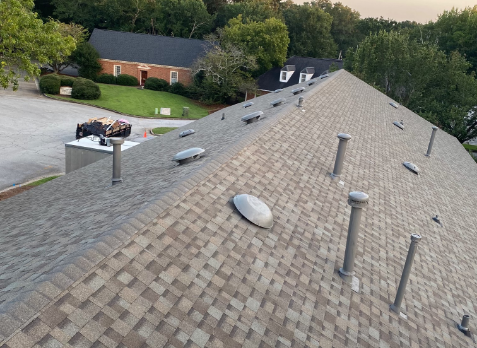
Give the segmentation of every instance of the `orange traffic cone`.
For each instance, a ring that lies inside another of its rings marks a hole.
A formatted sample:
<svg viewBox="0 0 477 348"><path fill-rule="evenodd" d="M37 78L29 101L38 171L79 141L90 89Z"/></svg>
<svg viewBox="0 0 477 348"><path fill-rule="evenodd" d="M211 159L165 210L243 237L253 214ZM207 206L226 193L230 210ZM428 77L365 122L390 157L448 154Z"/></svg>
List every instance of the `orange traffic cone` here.
<svg viewBox="0 0 477 348"><path fill-rule="evenodd" d="M144 135L144 136L142 137L147 138L147 130L146 132L145 130Z"/></svg>

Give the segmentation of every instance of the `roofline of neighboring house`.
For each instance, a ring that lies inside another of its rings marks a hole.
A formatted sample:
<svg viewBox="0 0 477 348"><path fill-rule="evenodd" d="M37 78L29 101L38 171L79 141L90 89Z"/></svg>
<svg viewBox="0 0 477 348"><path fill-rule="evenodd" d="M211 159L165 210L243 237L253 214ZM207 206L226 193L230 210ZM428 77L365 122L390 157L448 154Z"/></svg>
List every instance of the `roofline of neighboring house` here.
<svg viewBox="0 0 477 348"><path fill-rule="evenodd" d="M143 35L157 37L161 37L175 39L180 39L190 41L196 41L205 42L204 40L189 38L177 37L171 36L159 35L143 33L138 33L128 32L117 30L110 30L106 29L94 28L93 31L96 30L104 31L109 32L123 33L128 34Z"/></svg>
<svg viewBox="0 0 477 348"><path fill-rule="evenodd" d="M154 67L169 68L173 68L187 70L191 71L192 70L191 68L175 66L163 65L154 64L139 62L126 61L109 59L103 58L99 58L100 62L102 60L110 62L120 63L129 64L136 64L150 66Z"/></svg>

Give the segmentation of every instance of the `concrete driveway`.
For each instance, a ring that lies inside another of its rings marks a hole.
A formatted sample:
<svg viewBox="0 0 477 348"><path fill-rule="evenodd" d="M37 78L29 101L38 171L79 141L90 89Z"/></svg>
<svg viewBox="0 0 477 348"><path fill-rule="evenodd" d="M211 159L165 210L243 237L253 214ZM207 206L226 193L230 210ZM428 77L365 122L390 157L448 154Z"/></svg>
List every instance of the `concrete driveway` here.
<svg viewBox="0 0 477 348"><path fill-rule="evenodd" d="M136 141L144 141L143 134L146 129L158 127L179 127L194 121L180 120L165 120L124 117L114 113L92 107L47 99L39 94L34 83L22 83L18 92L0 90L0 191L16 184L21 184L40 177L65 172L65 157L64 144L75 140L75 131L77 123L81 123L92 117L127 118L133 126L131 135L127 140ZM147 138L154 138L151 134Z"/></svg>

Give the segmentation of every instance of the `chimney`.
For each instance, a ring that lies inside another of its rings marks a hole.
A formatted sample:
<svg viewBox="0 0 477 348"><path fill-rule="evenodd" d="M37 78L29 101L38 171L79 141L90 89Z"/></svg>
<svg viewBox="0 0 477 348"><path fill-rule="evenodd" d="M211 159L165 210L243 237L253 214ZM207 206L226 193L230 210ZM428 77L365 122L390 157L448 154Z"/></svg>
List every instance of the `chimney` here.
<svg viewBox="0 0 477 348"><path fill-rule="evenodd" d="M428 148L426 156L429 157L430 157L432 148L436 133L438 129L438 127L434 126L432 128L432 132L430 141L428 147Z"/></svg>
<svg viewBox="0 0 477 348"><path fill-rule="evenodd" d="M352 282L352 288L355 292L359 292L359 280L354 275L354 262L357 248L356 247L360 225L362 210L368 203L369 196L366 193L355 191L349 193L348 204L352 207L351 211L345 254L343 266L339 271L340 276L348 282Z"/></svg>
<svg viewBox="0 0 477 348"><path fill-rule="evenodd" d="M418 244L422 237L418 234L411 234L411 242L408 253L405 263L400 282L394 303L390 305L390 309L396 313L401 314L400 309L404 295L406 287L410 274L412 265L417 248Z"/></svg>
<svg viewBox="0 0 477 348"><path fill-rule="evenodd" d="M297 107L302 107L303 105L304 97L300 96L302 97L299 97Z"/></svg>
<svg viewBox="0 0 477 348"><path fill-rule="evenodd" d="M121 146L124 142L124 138L110 138L110 140L113 145L113 167L112 184L113 186L122 182L121 173Z"/></svg>
<svg viewBox="0 0 477 348"><path fill-rule="evenodd" d="M339 133L341 134L338 134L339 141L338 150L335 161L333 172L331 175L332 179L334 179L340 176L342 171L343 163L345 155L347 144L347 142L351 139L350 135L343 133Z"/></svg>

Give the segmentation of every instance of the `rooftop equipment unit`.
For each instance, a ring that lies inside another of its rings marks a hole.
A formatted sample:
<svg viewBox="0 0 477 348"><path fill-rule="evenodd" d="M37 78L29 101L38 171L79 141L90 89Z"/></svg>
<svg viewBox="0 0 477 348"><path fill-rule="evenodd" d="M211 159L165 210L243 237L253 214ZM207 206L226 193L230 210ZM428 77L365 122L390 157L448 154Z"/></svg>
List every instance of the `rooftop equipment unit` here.
<svg viewBox="0 0 477 348"><path fill-rule="evenodd" d="M179 164L180 165L191 162L195 160L200 158L205 151L204 149L200 148L192 148L185 150L176 154L173 158L172 160L178 162Z"/></svg>
<svg viewBox="0 0 477 348"><path fill-rule="evenodd" d="M247 108L253 105L255 103L251 102L246 102L248 103L243 104L243 108Z"/></svg>
<svg viewBox="0 0 477 348"><path fill-rule="evenodd" d="M236 195L233 199L233 202L238 211L248 220L254 224L260 227L267 228L271 228L273 225L273 216L271 211L266 204L256 197L251 195L245 194Z"/></svg>
<svg viewBox="0 0 477 348"><path fill-rule="evenodd" d="M286 99L285 98L281 98L276 100L275 100L270 103L271 106L274 107L278 106L286 102Z"/></svg>
<svg viewBox="0 0 477 348"><path fill-rule="evenodd" d="M393 102L388 103L393 107L397 109L398 108L398 104L397 104Z"/></svg>
<svg viewBox="0 0 477 348"><path fill-rule="evenodd" d="M180 132L179 136L180 138L185 137L189 135L193 134L196 132L192 129L190 129Z"/></svg>
<svg viewBox="0 0 477 348"><path fill-rule="evenodd" d="M284 90L282 89L277 89L272 93L278 93Z"/></svg>
<svg viewBox="0 0 477 348"><path fill-rule="evenodd" d="M420 169L414 164L410 162L403 162L403 165L412 172L418 175L419 175L420 171Z"/></svg>
<svg viewBox="0 0 477 348"><path fill-rule="evenodd" d="M293 89L291 92L295 95L301 93L305 90L305 87L298 87L300 88Z"/></svg>
<svg viewBox="0 0 477 348"><path fill-rule="evenodd" d="M404 130L404 125L402 124L402 120L401 122L395 121L394 120L393 124L402 130Z"/></svg>
<svg viewBox="0 0 477 348"><path fill-rule="evenodd" d="M263 114L263 112L261 111L256 111L256 112L246 115L241 118L242 121L247 123L247 124L255 122L259 120L259 119Z"/></svg>
<svg viewBox="0 0 477 348"><path fill-rule="evenodd" d="M311 80L309 81L308 81L307 85L310 86L315 84L316 82L316 80Z"/></svg>

